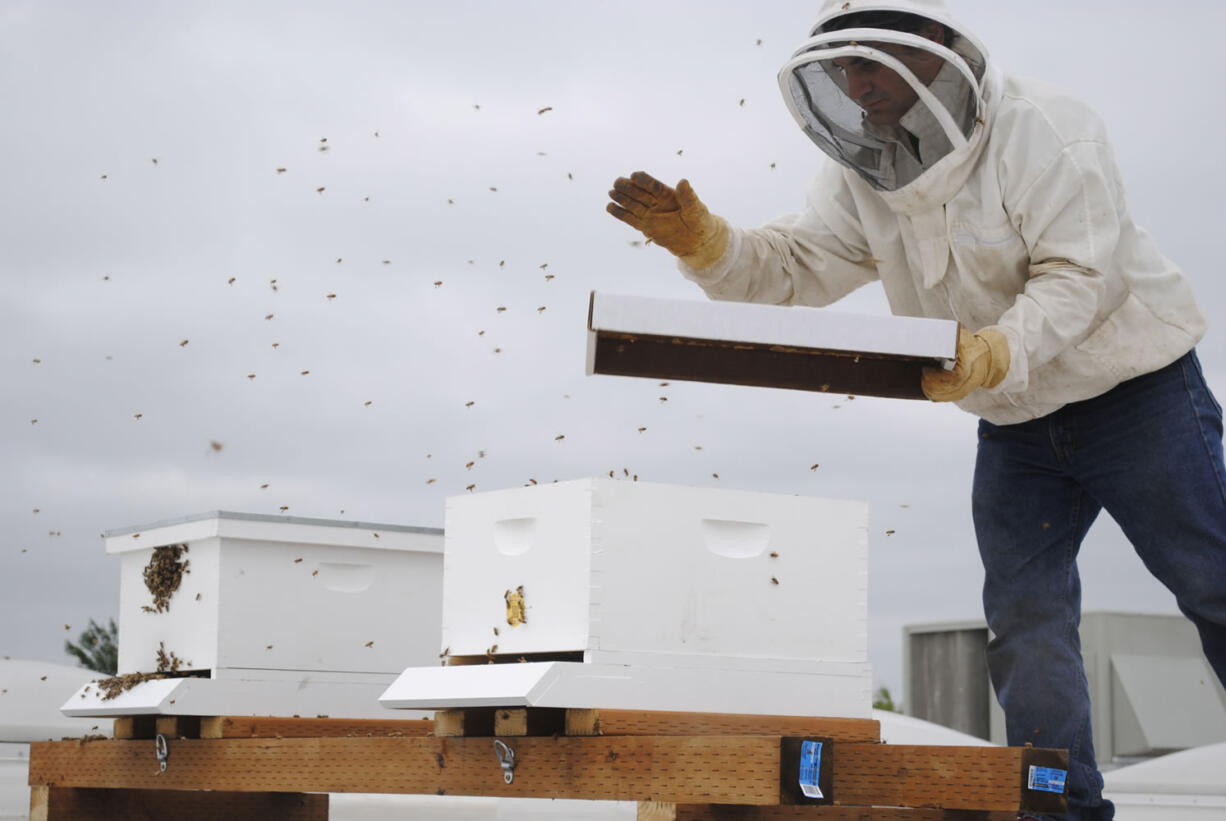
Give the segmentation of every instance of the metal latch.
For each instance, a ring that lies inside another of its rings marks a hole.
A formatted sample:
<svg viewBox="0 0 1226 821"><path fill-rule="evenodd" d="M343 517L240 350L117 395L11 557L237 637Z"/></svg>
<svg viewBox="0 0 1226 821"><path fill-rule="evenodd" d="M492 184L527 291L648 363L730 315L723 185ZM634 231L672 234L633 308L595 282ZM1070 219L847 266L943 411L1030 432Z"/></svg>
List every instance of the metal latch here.
<svg viewBox="0 0 1226 821"><path fill-rule="evenodd" d="M155 739L156 757L159 764L159 774L167 772L169 754L167 740L164 734L158 734Z"/></svg>
<svg viewBox="0 0 1226 821"><path fill-rule="evenodd" d="M514 750L501 740L495 738L494 745L496 754L503 772L504 782L508 784L512 784L514 776L513 772L516 765L515 754Z"/></svg>

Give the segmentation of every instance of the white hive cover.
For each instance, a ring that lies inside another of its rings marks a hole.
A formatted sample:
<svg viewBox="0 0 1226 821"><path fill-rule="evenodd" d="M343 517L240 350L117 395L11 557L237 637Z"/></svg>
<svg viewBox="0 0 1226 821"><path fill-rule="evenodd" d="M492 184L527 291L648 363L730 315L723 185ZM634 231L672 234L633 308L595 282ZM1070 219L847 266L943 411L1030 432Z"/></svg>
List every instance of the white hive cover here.
<svg viewBox="0 0 1226 821"><path fill-rule="evenodd" d="M0 662L0 742L24 742L57 739L66 736L80 736L89 733L110 735L110 722L65 717L60 711L61 705L87 682L104 676L82 668L47 662L4 658Z"/></svg>
<svg viewBox="0 0 1226 821"><path fill-rule="evenodd" d="M1226 743L1219 743L1173 753L1150 760L1127 766L1104 774L1106 793L1143 793L1169 795L1207 795L1226 796Z"/></svg>

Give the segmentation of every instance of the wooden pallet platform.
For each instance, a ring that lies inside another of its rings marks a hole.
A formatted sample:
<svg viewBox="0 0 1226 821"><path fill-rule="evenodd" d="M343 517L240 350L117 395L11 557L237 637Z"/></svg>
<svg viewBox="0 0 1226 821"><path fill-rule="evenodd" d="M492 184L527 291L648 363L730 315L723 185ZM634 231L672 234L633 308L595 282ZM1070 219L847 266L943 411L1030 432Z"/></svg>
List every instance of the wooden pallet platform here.
<svg viewBox="0 0 1226 821"><path fill-rule="evenodd" d="M766 821L770 819L937 819L991 821L1015 817L1018 811L1063 812L1063 796L1028 789L1025 779L1031 765L1068 769L1066 752L1028 748L911 746L880 744L878 723L872 720L601 710L481 709L441 711L433 721L223 717L116 720L117 738L32 743L29 780L42 800L38 821L141 817L123 809L142 795L177 806L181 797L207 795L230 815L214 813L204 801L196 814L175 812L182 821L214 817L327 818L316 802L295 802L294 796L335 792L565 798L638 802L642 821ZM798 783L800 743L805 739L822 741L823 806L801 795ZM515 751L512 782L505 782L494 744L496 738ZM153 734L166 739L167 768L160 773ZM272 801L281 801L279 810L261 815Z"/></svg>

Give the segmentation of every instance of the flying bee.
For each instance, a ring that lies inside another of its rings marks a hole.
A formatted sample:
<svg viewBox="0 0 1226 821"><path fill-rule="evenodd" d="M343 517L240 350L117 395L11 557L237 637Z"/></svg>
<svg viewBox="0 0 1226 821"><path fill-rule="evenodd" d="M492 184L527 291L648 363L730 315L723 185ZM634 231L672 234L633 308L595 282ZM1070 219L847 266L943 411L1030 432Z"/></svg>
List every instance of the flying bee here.
<svg viewBox="0 0 1226 821"><path fill-rule="evenodd" d="M552 274L545 274L545 279L547 282L552 280L555 276Z"/></svg>
<svg viewBox="0 0 1226 821"><path fill-rule="evenodd" d="M426 484L429 485L434 483L438 480L435 478L431 478L427 479Z"/></svg>
<svg viewBox="0 0 1226 821"><path fill-rule="evenodd" d="M283 167L279 167L277 168L276 169L276 173L281 174L286 172L287 168Z"/></svg>
<svg viewBox="0 0 1226 821"><path fill-rule="evenodd" d="M264 483L260 485L260 489L266 489L270 486L269 485L268 483Z"/></svg>
<svg viewBox="0 0 1226 821"><path fill-rule="evenodd" d="M553 110L552 106L545 106L537 111L538 116L544 114Z"/></svg>
<svg viewBox="0 0 1226 821"><path fill-rule="evenodd" d="M438 280L433 283L436 288L440 287L443 283L443 281L442 280Z"/></svg>
<svg viewBox="0 0 1226 821"><path fill-rule="evenodd" d="M774 551L773 551L768 555L772 558L778 558L779 556L778 552Z"/></svg>
<svg viewBox="0 0 1226 821"><path fill-rule="evenodd" d="M364 646L369 648L373 647L374 641L372 640L367 642L366 642Z"/></svg>
<svg viewBox="0 0 1226 821"><path fill-rule="evenodd" d="M143 414L138 412L139 413L134 413L134 417L137 421L138 420L142 418Z"/></svg>
<svg viewBox="0 0 1226 821"><path fill-rule="evenodd" d="M227 282L231 285L236 281L236 277L230 277Z"/></svg>
<svg viewBox="0 0 1226 821"><path fill-rule="evenodd" d="M180 347L185 347L189 344L189 340L187 339L183 339L179 344Z"/></svg>
<svg viewBox="0 0 1226 821"><path fill-rule="evenodd" d="M300 563L304 560L300 557L294 559L294 563Z"/></svg>
<svg viewBox="0 0 1226 821"><path fill-rule="evenodd" d="M819 467L819 463L814 463L814 464L810 466L810 471L814 471Z"/></svg>
<svg viewBox="0 0 1226 821"><path fill-rule="evenodd" d="M336 298L336 294L334 293L330 293L326 295L326 297L329 301L334 299Z"/></svg>
<svg viewBox="0 0 1226 821"><path fill-rule="evenodd" d="M300 375L309 375L310 371L308 370L304 370L300 372Z"/></svg>
<svg viewBox="0 0 1226 821"><path fill-rule="evenodd" d="M559 441L564 439L566 435L562 434L560 434L554 437L554 441Z"/></svg>
<svg viewBox="0 0 1226 821"><path fill-rule="evenodd" d="M288 511L289 507L283 505L278 508L282 512Z"/></svg>
<svg viewBox="0 0 1226 821"><path fill-rule="evenodd" d="M645 432L648 429L644 426L641 426L637 428L637 429L639 433Z"/></svg>
<svg viewBox="0 0 1226 821"><path fill-rule="evenodd" d="M546 310L546 306L541 306L537 308L538 314L543 312Z"/></svg>
<svg viewBox="0 0 1226 821"><path fill-rule="evenodd" d="M366 400L363 405L364 407L368 407L372 404L372 400Z"/></svg>
<svg viewBox="0 0 1226 821"><path fill-rule="evenodd" d="M465 403L465 407L472 407L475 403L475 401L469 401Z"/></svg>
<svg viewBox="0 0 1226 821"><path fill-rule="evenodd" d="M326 186L321 186L316 189L317 193L322 193L326 190Z"/></svg>
<svg viewBox="0 0 1226 821"><path fill-rule="evenodd" d="M264 320L269 320L273 319L274 315L273 313L268 313L270 314L265 315Z"/></svg>
<svg viewBox="0 0 1226 821"><path fill-rule="evenodd" d="M771 583L775 585L779 585L779 579L778 581L777 577L772 576L771 579Z"/></svg>
<svg viewBox="0 0 1226 821"><path fill-rule="evenodd" d="M246 376L249 380L253 380L257 377L255 373L250 373Z"/></svg>
<svg viewBox="0 0 1226 821"><path fill-rule="evenodd" d="M467 486L466 485L466 490L470 492L474 490L475 488L475 484L471 484Z"/></svg>
<svg viewBox="0 0 1226 821"><path fill-rule="evenodd" d="M470 461L465 464L466 469L470 469L474 466L475 462L474 461Z"/></svg>
<svg viewBox="0 0 1226 821"><path fill-rule="evenodd" d="M505 306L498 306L496 310L499 313L505 312L507 310Z"/></svg>

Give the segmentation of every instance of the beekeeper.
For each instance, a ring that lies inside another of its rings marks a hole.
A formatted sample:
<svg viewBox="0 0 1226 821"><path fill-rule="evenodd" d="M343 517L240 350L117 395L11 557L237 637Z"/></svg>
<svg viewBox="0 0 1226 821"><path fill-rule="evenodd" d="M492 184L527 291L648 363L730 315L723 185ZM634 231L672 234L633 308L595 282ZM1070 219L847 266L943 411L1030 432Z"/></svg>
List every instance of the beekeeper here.
<svg viewBox="0 0 1226 821"><path fill-rule="evenodd" d="M1226 497L1221 410L1204 381L1194 348L1207 326L1182 272L1131 219L1110 143L1100 119L1080 101L1043 86L996 73L979 41L951 18L943 0L828 0L814 29L778 75L785 100L802 129L831 158L811 186L805 209L756 228L735 228L708 211L685 179L672 188L641 172L616 180L607 210L680 258L680 270L715 299L824 307L870 281L880 281L894 314L958 320L961 326L955 368L925 370L923 391L981 417L972 512L985 573L984 608L994 639L987 650L991 676L1006 715L1009 744L1069 749L1069 818L1111 819L1092 745L1089 701L1079 645L1080 586L1075 557L1084 535L1102 508L1117 521L1151 572L1175 593L1180 607L1198 627L1206 654L1219 678L1226 680Z"/></svg>

